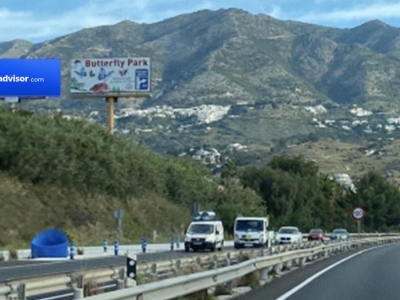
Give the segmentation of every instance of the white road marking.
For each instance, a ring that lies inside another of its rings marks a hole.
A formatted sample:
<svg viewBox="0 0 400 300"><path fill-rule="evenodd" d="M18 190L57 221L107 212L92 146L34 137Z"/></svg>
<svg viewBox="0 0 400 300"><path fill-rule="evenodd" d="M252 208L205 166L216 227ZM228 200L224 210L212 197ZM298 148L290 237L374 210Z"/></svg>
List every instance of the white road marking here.
<svg viewBox="0 0 400 300"><path fill-rule="evenodd" d="M391 244L387 245L382 245L367 249L361 251L351 255L331 265L315 274L304 281L287 292L275 300L285 300L307 285L317 278L319 277L328 271L337 266L348 260L366 252L380 248L389 246L394 244Z"/></svg>

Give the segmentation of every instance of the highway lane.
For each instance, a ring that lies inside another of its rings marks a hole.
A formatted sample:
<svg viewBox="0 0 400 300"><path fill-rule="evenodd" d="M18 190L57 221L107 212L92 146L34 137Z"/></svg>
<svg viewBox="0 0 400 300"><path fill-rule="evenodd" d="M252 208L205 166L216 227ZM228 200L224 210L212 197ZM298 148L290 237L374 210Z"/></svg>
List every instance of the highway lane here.
<svg viewBox="0 0 400 300"><path fill-rule="evenodd" d="M357 252L353 251L346 252L312 264L304 268L299 269L289 273L272 282L239 297L234 300L326 300L348 299L355 300L400 299L400 255L400 244L390 244L386 245L362 250ZM337 263L339 263L335 266L331 266Z"/></svg>
<svg viewBox="0 0 400 300"><path fill-rule="evenodd" d="M97 258L55 261L14 261L7 265L0 264L0 283L26 278L49 276L62 273L68 273L87 270L123 266L125 266L126 258L123 254L118 256L110 256ZM137 259L138 263L146 263L155 261L191 257L212 253L208 251L188 252L188 253L183 250L174 251L170 251L150 253L142 253L137 255ZM233 247L225 247L223 252L236 251Z"/></svg>

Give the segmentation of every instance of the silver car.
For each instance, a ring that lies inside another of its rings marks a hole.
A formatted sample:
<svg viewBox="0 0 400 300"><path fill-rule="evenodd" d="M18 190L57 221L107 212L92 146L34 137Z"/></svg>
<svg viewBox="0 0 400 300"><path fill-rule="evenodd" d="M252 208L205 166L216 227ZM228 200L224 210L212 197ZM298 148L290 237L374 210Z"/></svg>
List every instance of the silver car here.
<svg viewBox="0 0 400 300"><path fill-rule="evenodd" d="M336 240L341 241L348 240L350 235L348 231L345 229L335 229L330 235L330 239L332 240Z"/></svg>

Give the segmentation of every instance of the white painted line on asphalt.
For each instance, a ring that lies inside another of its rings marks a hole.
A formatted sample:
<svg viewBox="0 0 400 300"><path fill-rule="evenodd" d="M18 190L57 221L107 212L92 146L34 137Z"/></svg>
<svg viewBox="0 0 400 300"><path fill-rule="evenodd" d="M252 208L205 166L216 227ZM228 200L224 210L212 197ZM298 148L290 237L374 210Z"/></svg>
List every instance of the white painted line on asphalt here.
<svg viewBox="0 0 400 300"><path fill-rule="evenodd" d="M307 285L317 278L319 277L328 271L337 266L350 259L369 251L388 246L392 245L394 244L385 244L387 245L382 245L367 249L361 251L351 255L331 265L315 274L304 281L287 292L275 300L285 300Z"/></svg>

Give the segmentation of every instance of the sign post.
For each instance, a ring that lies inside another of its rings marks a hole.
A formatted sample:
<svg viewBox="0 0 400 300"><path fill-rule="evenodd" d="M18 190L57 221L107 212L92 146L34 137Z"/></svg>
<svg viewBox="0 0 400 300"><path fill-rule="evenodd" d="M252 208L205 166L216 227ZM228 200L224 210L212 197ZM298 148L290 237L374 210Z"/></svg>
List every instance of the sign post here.
<svg viewBox="0 0 400 300"><path fill-rule="evenodd" d="M358 231L359 238L361 238L361 220L363 220L365 216L365 209L360 206L355 206L352 211L352 215L353 219L355 219L357 223Z"/></svg>
<svg viewBox="0 0 400 300"><path fill-rule="evenodd" d="M90 98L105 98L108 106L107 112L108 120L107 124L109 132L113 135L114 129L114 105L118 100L118 98L146 98L150 97L151 73L150 62L150 58L143 57L133 58L107 58L75 59L71 61L71 82L70 89L71 97L75 99Z"/></svg>
<svg viewBox="0 0 400 300"><path fill-rule="evenodd" d="M118 98L116 97L108 97L107 96L106 101L108 104L108 129L111 134L113 134L114 130L114 123L115 125L114 118L114 103L116 103Z"/></svg>
<svg viewBox="0 0 400 300"><path fill-rule="evenodd" d="M124 210L120 208L118 208L114 210L114 216L118 223L117 224L117 228L118 232L119 240L121 240L122 234L122 219L124 214Z"/></svg>

